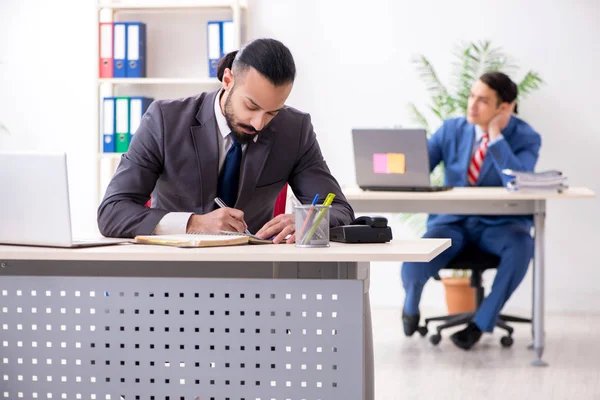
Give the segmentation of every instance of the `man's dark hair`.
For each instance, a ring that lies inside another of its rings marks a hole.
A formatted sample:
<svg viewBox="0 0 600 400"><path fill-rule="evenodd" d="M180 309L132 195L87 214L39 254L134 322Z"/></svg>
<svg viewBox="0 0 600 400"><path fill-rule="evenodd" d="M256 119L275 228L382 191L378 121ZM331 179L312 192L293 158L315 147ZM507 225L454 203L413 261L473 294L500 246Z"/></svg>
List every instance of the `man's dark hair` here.
<svg viewBox="0 0 600 400"><path fill-rule="evenodd" d="M479 79L498 94L498 105L503 102L511 103L516 100L518 93L518 87L507 75L501 72L489 72L482 75ZM517 109L515 104L515 113L517 113Z"/></svg>
<svg viewBox="0 0 600 400"><path fill-rule="evenodd" d="M241 50L231 52L224 56L219 62L217 73L218 80L222 81L225 68L233 69L234 73L243 73L250 67L254 68L274 85L278 86L289 83L293 83L296 73L296 69L293 57L289 49L280 42L274 39L257 39L244 46Z"/></svg>

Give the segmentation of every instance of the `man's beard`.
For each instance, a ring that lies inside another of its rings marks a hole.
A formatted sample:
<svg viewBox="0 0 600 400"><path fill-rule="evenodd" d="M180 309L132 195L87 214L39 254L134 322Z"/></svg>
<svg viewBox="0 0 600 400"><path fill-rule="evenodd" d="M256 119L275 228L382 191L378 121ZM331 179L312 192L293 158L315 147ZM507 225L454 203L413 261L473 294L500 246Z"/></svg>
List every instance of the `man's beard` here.
<svg viewBox="0 0 600 400"><path fill-rule="evenodd" d="M249 143L254 137L257 132L252 126L239 123L236 124L231 103L231 96L233 93L233 88L227 98L225 102L224 109L224 115L228 126L231 131L235 136L238 142L243 145ZM239 130L241 128L249 132L254 132L254 134L248 134Z"/></svg>

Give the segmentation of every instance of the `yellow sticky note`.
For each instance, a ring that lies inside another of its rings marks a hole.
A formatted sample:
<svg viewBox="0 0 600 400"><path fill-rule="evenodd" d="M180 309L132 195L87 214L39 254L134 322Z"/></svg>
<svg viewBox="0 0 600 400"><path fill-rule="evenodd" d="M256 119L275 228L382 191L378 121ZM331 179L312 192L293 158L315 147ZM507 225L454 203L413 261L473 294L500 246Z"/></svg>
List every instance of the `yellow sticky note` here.
<svg viewBox="0 0 600 400"><path fill-rule="evenodd" d="M405 154L401 153L388 153L388 169L389 173L394 174L405 174Z"/></svg>

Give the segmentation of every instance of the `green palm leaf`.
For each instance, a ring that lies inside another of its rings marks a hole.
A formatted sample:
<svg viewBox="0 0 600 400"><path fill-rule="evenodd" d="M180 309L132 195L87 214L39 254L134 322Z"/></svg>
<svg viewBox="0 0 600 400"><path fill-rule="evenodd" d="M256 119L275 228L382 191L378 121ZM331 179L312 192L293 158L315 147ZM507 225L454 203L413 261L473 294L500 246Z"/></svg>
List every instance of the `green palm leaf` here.
<svg viewBox="0 0 600 400"><path fill-rule="evenodd" d="M414 214L412 213L404 213L400 215L400 222L410 230L414 237L419 238L423 236L426 232L426 228L427 214L419 213Z"/></svg>
<svg viewBox="0 0 600 400"><path fill-rule="evenodd" d="M414 123L418 124L418 126L422 127L429 133L431 133L428 121L418 108L416 106L414 103L410 103L409 106L409 111L411 114L411 119L412 119Z"/></svg>
<svg viewBox="0 0 600 400"><path fill-rule="evenodd" d="M416 64L419 75L421 79L425 82L427 89L433 97L440 97L445 96L449 93L446 88L441 81L432 65L427 58L421 55L413 59L411 63Z"/></svg>
<svg viewBox="0 0 600 400"><path fill-rule="evenodd" d="M416 66L421 80L425 83L426 89L429 93L431 98L431 103L430 108L434 115L438 116L442 121L446 116L456 108L454 99L450 96L446 87L441 81L432 65L427 58L421 55L413 59L412 61Z"/></svg>
<svg viewBox="0 0 600 400"><path fill-rule="evenodd" d="M479 59L474 56L475 48L473 44L464 44L455 50L454 55L457 60L454 63L454 83L456 95L455 96L458 111L464 115L466 113L468 100L472 85L478 75L478 71Z"/></svg>
<svg viewBox="0 0 600 400"><path fill-rule="evenodd" d="M528 97L533 91L539 89L544 82L537 72L529 71L521 81L518 85L519 97L524 98Z"/></svg>

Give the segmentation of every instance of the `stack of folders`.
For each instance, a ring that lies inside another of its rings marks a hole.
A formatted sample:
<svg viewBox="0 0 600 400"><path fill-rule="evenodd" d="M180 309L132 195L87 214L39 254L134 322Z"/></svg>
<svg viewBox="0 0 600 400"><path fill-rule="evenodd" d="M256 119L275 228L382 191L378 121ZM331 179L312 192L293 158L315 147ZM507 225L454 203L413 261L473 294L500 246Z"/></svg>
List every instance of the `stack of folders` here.
<svg viewBox="0 0 600 400"><path fill-rule="evenodd" d="M105 97L103 99L102 114L103 112L102 125L102 146L104 153L123 153L127 151L130 143L140 124L142 117L154 99L143 97Z"/></svg>
<svg viewBox="0 0 600 400"><path fill-rule="evenodd" d="M146 77L146 25L141 22L101 22L99 25L99 37L100 41L99 52L99 74L100 78L142 78Z"/></svg>
<svg viewBox="0 0 600 400"><path fill-rule="evenodd" d="M207 24L207 49L209 76L213 78L217 76L218 63L221 58L230 52L235 50L235 34L233 21L229 20L222 21L209 21Z"/></svg>
<svg viewBox="0 0 600 400"><path fill-rule="evenodd" d="M567 177L563 175L561 171L553 170L538 172L520 172L509 169L504 169L502 172L506 175L511 176L512 180L508 182L507 188L510 190L543 190L558 191L560 192L568 188L567 182Z"/></svg>

